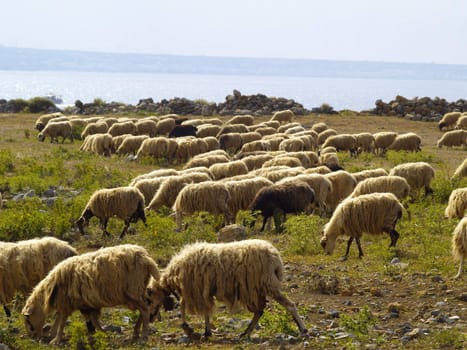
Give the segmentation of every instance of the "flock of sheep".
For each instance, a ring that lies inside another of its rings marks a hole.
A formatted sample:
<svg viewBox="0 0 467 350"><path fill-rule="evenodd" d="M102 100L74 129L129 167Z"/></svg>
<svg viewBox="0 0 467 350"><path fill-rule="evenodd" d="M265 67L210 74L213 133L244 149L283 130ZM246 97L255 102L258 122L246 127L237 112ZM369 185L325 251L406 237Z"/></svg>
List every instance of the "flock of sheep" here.
<svg viewBox="0 0 467 350"><path fill-rule="evenodd" d="M183 229L183 217L201 211L223 216L225 225L236 223L238 211L250 211L253 218L263 216L262 231L273 217L276 230L280 232L287 213L306 213L330 217L322 232L321 244L326 254L332 254L339 236L349 237L344 258L347 258L351 244L355 240L361 258L363 254L360 242L363 233L376 234L384 232L389 235L392 248L400 237L396 225L411 198L432 193L431 182L436 174L433 167L425 162L403 163L388 170L380 168L350 173L341 168L337 152L346 151L354 158L364 151L382 155L388 150L419 151L422 144L421 138L413 132L399 134L394 132L341 134L320 122L307 128L294 120L293 112L279 111L268 121L256 125L252 116L236 116L224 123L219 118L189 119L173 115L140 119L92 118L65 117L57 114L41 116L36 123L40 140L50 136L52 143L60 137L73 139L73 130L79 125L83 140L81 150L108 156L112 154L131 155L137 160L143 157L154 157L168 164L184 164L180 170L169 167L136 176L127 186L110 189L100 189L92 195L76 223L82 233L92 216L99 218L103 234L109 234L106 227L110 218L117 217L126 222L120 238L124 236L132 222L141 220L146 224L146 213L166 207L173 209L178 230ZM134 338L138 337L142 327L142 338L148 338L148 324L159 314L161 306L170 311L174 306L172 295L179 300L183 330L189 336L194 330L186 323L186 312L204 316L206 338L211 334L210 318L214 310L214 299L223 302L231 309L245 308L255 314L242 336L250 336L263 312L267 297L272 297L291 314L301 333L306 333L306 328L293 303L281 293L280 286L283 275L283 264L278 250L266 241L256 239L227 243L199 243L188 245L175 255L162 273L144 248L134 245L121 245L80 255L66 243L52 237L14 243L0 243L0 266L10 266L0 270L0 299L9 318L10 312L7 306L16 292L29 296L22 311L27 331L31 336L52 338L52 343L60 343L66 320L75 309L82 313L90 331L102 328L99 322L100 309L121 305L140 312L134 328ZM460 260L457 277L461 277L464 259L467 255L467 188L458 188L452 192L445 210L445 217L460 219L452 237L453 255ZM449 129L438 142L438 146L466 146L465 115L458 114L455 122L451 112L438 124L441 130ZM467 176L467 158L453 174L453 179ZM55 312L55 320L50 328L44 327L47 316ZM30 265L31 253L43 257L40 264ZM457 144L447 135L451 132L464 135Z"/></svg>

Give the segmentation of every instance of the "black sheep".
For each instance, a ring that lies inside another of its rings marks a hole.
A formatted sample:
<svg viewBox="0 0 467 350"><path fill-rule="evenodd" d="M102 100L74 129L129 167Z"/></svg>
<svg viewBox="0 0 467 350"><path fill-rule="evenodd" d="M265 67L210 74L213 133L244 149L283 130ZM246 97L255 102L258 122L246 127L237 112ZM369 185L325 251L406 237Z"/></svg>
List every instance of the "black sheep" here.
<svg viewBox="0 0 467 350"><path fill-rule="evenodd" d="M313 189L307 184L300 181L282 184L276 184L262 188L256 195L250 207L253 213L257 211L260 211L263 218L263 223L261 229L263 232L267 219L274 216L275 220L276 231L281 231L280 221L278 215L283 214L283 220L284 222L286 213L293 213L297 214L305 211L314 201L315 195Z"/></svg>
<svg viewBox="0 0 467 350"><path fill-rule="evenodd" d="M169 135L169 138L183 137L186 136L195 136L196 138L197 129L195 126L191 125L175 125L175 126L172 130Z"/></svg>

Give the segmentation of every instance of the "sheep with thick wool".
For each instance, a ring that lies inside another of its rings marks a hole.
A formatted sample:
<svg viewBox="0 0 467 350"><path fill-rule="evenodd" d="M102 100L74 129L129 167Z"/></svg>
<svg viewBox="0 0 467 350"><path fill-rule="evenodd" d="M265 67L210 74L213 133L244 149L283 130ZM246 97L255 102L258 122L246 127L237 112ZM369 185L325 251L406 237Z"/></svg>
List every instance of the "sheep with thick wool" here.
<svg viewBox="0 0 467 350"><path fill-rule="evenodd" d="M278 149L283 151L290 152L294 152L303 151L304 149L304 142L299 138L291 138L289 139L284 139L284 140L280 142L279 147Z"/></svg>
<svg viewBox="0 0 467 350"><path fill-rule="evenodd" d="M108 220L112 217L116 216L124 221L125 225L120 235L120 239L123 238L131 222L136 222L141 219L146 225L146 218L144 210L144 198L140 191L134 187L126 186L128 187L120 187L109 189L100 189L93 193L85 207L80 217L76 222L81 233L84 234L84 226L88 224L90 219L94 216L99 217L101 226L104 235L109 235L107 228Z"/></svg>
<svg viewBox="0 0 467 350"><path fill-rule="evenodd" d="M135 129L136 127L135 134L138 135L146 135L150 137L155 137L157 133L157 124L154 120L148 119L144 119L137 121L135 124Z"/></svg>
<svg viewBox="0 0 467 350"><path fill-rule="evenodd" d="M341 201L350 195L353 191L357 184L356 180L351 173L341 170L324 175L326 178L331 181L332 185L332 189L327 198L326 199L326 207L328 212L333 212Z"/></svg>
<svg viewBox="0 0 467 350"><path fill-rule="evenodd" d="M260 127L256 129L255 128L255 133L256 132L262 135L263 139L266 136L268 136L276 134L277 130L276 129L272 127L268 127L264 126L265 127Z"/></svg>
<svg viewBox="0 0 467 350"><path fill-rule="evenodd" d="M151 179L161 177L169 176L174 175L178 175L178 171L174 169L166 169L160 168L162 169L158 169L151 171L152 172L142 174L135 177L130 181L129 186L135 186L137 182L147 179Z"/></svg>
<svg viewBox="0 0 467 350"><path fill-rule="evenodd" d="M213 180L220 180L220 179L237 175L247 174L249 171L245 163L241 160L235 160L237 161L232 161L225 163L221 163L210 165L209 169L213 175Z"/></svg>
<svg viewBox="0 0 467 350"><path fill-rule="evenodd" d="M112 135L112 136L116 136L124 134L132 134L132 135L136 134L136 127L134 122L132 121L125 121L123 122L119 122L114 124L108 129L108 133Z"/></svg>
<svg viewBox="0 0 467 350"><path fill-rule="evenodd" d="M456 169L452 177L452 180L454 180L462 178L467 176L467 157Z"/></svg>
<svg viewBox="0 0 467 350"><path fill-rule="evenodd" d="M236 115L229 119L226 123L231 125L234 124L242 124L248 126L253 125L254 121L254 117L250 115Z"/></svg>
<svg viewBox="0 0 467 350"><path fill-rule="evenodd" d="M196 136L200 138L202 138L210 136L216 137L221 128L219 125L205 124L198 126Z"/></svg>
<svg viewBox="0 0 467 350"><path fill-rule="evenodd" d="M374 143L375 139L373 135L371 133L367 132L363 132L363 133L354 134L355 137L357 141L357 147L359 154L360 152L373 153L374 151Z"/></svg>
<svg viewBox="0 0 467 350"><path fill-rule="evenodd" d="M112 136L111 149L112 153L116 153L117 149L120 147L124 140L128 137L133 136L132 134L122 134L124 135L120 135L113 137Z"/></svg>
<svg viewBox="0 0 467 350"><path fill-rule="evenodd" d="M21 293L24 296L28 296L34 286L42 280L53 267L61 261L70 257L77 255L77 251L66 242L52 237L45 237L16 242L0 242L0 302L3 306L7 317L11 316L10 310L7 306L17 292Z"/></svg>
<svg viewBox="0 0 467 350"><path fill-rule="evenodd" d="M337 153L331 152L329 153L325 153L320 155L319 160L319 164L325 166L333 171L343 170L339 163L339 159Z"/></svg>
<svg viewBox="0 0 467 350"><path fill-rule="evenodd" d="M215 215L224 214L224 221L227 222L229 217L229 212L228 203L230 199L230 194L224 183L215 181L205 181L207 182L196 183L187 185L179 192L173 205L173 210L176 218L177 230L182 230L183 216L193 214L197 212L205 211Z"/></svg>
<svg viewBox="0 0 467 350"><path fill-rule="evenodd" d="M450 219L455 218L462 218L465 214L467 207L467 187L462 188L458 188L453 190L450 194L447 207L445 209L445 217Z"/></svg>
<svg viewBox="0 0 467 350"><path fill-rule="evenodd" d="M146 209L156 211L165 206L166 207L171 208L181 190L187 185L191 183L198 183L212 180L210 176L204 173L190 173L174 176L172 176L164 181L154 195Z"/></svg>
<svg viewBox="0 0 467 350"><path fill-rule="evenodd" d="M50 120L52 120L56 118L62 117L64 115L60 112L56 112L58 113L51 113L42 115L36 120L35 125L35 129L39 130L37 131L42 131L46 126Z"/></svg>
<svg viewBox="0 0 467 350"><path fill-rule="evenodd" d="M88 152L110 157L112 148L112 136L107 133L102 134L96 134L88 135L84 140L80 147L80 151Z"/></svg>
<svg viewBox="0 0 467 350"><path fill-rule="evenodd" d="M242 159L248 169L248 171L250 171L261 168L264 163L273 158L274 157L268 154L258 154L256 155L250 155L243 158Z"/></svg>
<svg viewBox="0 0 467 350"><path fill-rule="evenodd" d="M243 141L240 133L233 132L231 133L225 133L218 136L219 143L220 149L222 149L228 152L232 153L236 153L243 145Z"/></svg>
<svg viewBox="0 0 467 350"><path fill-rule="evenodd" d="M275 183L284 178L294 176L301 174L302 174L305 169L302 167L293 167L293 168L286 166L275 166L277 167L267 168L257 169L257 171L255 171L258 175L266 177L266 178ZM281 167L284 169L276 169L279 168ZM276 168L275 170L273 169Z"/></svg>
<svg viewBox="0 0 467 350"><path fill-rule="evenodd" d="M162 158L171 161L175 155L178 145L176 140L167 138L162 136L158 136L160 137L151 138L144 140L141 145L136 154L136 157L139 159L146 156L150 156L157 159Z"/></svg>
<svg viewBox="0 0 467 350"><path fill-rule="evenodd" d="M397 132L385 131L387 132L380 132L373 134L374 138L374 145L376 154L384 154L387 150L389 146L393 143L398 134Z"/></svg>
<svg viewBox="0 0 467 350"><path fill-rule="evenodd" d="M403 151L416 152L421 151L421 138L416 133L411 132L397 135L393 142L387 149L397 151Z"/></svg>
<svg viewBox="0 0 467 350"><path fill-rule="evenodd" d="M464 113L457 121L455 127L455 129L461 130L467 130L467 114Z"/></svg>
<svg viewBox="0 0 467 350"><path fill-rule="evenodd" d="M164 181L171 177L169 176L163 176L159 177L143 179L136 182L133 186L139 190L142 194L145 200L145 206L149 205L154 196L162 185Z"/></svg>
<svg viewBox="0 0 467 350"><path fill-rule="evenodd" d="M300 160L295 157L291 157L286 155L284 156L277 156L270 160L266 161L263 165L264 168L272 167L277 166L282 166L282 165L290 167L298 167L302 166L302 164Z"/></svg>
<svg viewBox="0 0 467 350"><path fill-rule="evenodd" d="M381 168L377 168L375 169L368 169L353 173L352 174L357 181L357 183L358 183L366 179L376 177L382 176L386 176L389 174L388 173L385 169Z"/></svg>
<svg viewBox="0 0 467 350"><path fill-rule="evenodd" d="M426 195L433 193L431 186L431 182L435 175L435 171L433 167L429 164L425 162L409 162L400 164L394 167L390 170L389 175L394 175L404 177L407 181L411 188L412 193L414 194L419 191L423 188Z"/></svg>
<svg viewBox="0 0 467 350"><path fill-rule="evenodd" d="M294 303L281 293L281 284L284 274L284 267L279 251L267 241L254 239L227 243L208 243L200 242L185 246L180 252L173 257L162 274L160 283L155 282L156 288L160 288L166 293L173 293L181 297L180 304L182 327L185 333L190 337L193 333L193 329L186 323L186 314L191 313L204 316L205 324L204 334L206 338L212 334L210 319L215 309L215 300L225 303L232 312L244 307L255 314L247 328L241 335L248 337L255 328L267 305L267 297L271 297L284 307L292 316L301 333L305 334L307 330L298 314Z"/></svg>
<svg viewBox="0 0 467 350"><path fill-rule="evenodd" d="M338 134L336 130L330 128L328 129L327 129L318 134L317 143L319 146L323 145L327 138L328 138L331 136L337 135Z"/></svg>
<svg viewBox="0 0 467 350"><path fill-rule="evenodd" d="M186 169L194 167L198 167L202 166L205 167L209 167L215 164L226 163L230 161L230 157L226 155L220 154L216 154L206 155L202 154L194 157L187 162L184 167Z"/></svg>
<svg viewBox="0 0 467 350"><path fill-rule="evenodd" d="M444 129L452 129L455 127L457 120L462 116L461 112L448 112L450 113L446 113L438 123L438 127L441 132Z"/></svg>
<svg viewBox="0 0 467 350"><path fill-rule="evenodd" d="M245 133L249 132L249 130L247 126L243 124L227 124L223 126L222 126L220 132L215 136L219 139L221 135L233 133Z"/></svg>
<svg viewBox="0 0 467 350"><path fill-rule="evenodd" d="M319 122L314 124L313 123L312 130L319 134L325 130L329 128L327 124L323 122Z"/></svg>
<svg viewBox="0 0 467 350"><path fill-rule="evenodd" d="M254 213L259 211L263 217L263 223L260 231L263 231L267 220L271 217L274 217L275 221L276 231L281 231L281 226L280 219L278 215L282 214L284 222L286 219L286 213L292 213L297 214L305 211L315 202L315 194L309 185L301 181L294 182L289 182L281 184L275 184L265 187L258 191L250 206L252 213Z"/></svg>
<svg viewBox="0 0 467 350"><path fill-rule="evenodd" d="M333 254L336 241L339 236L348 236L347 249L343 258L347 259L351 243L355 239L359 252L359 259L364 255L360 243L360 239L363 233L376 234L384 232L389 233L391 240L390 248L395 246L400 235L395 229L396 224L402 216L403 207L394 194L390 193L372 193L346 199L340 203L334 212L329 222L324 226L323 235L321 239L321 245L327 254Z"/></svg>
<svg viewBox="0 0 467 350"><path fill-rule="evenodd" d="M62 139L62 144L68 138L73 143L73 136L71 123L68 121L55 122L51 121L45 127L38 135L39 141L44 141L46 137L50 137L50 143L57 142L58 144L58 138L61 137Z"/></svg>
<svg viewBox="0 0 467 350"><path fill-rule="evenodd" d="M161 119L159 120L156 125L156 129L157 135L164 136L168 136L175 126L176 124L175 119L168 117L169 118Z"/></svg>
<svg viewBox="0 0 467 350"><path fill-rule="evenodd" d="M462 276L463 270L464 261L467 256L467 216L464 216L459 222L455 228L453 232L452 241L452 253L455 260L459 260L459 267L458 272L454 278L457 279Z"/></svg>
<svg viewBox="0 0 467 350"><path fill-rule="evenodd" d="M293 111L288 109L286 110L276 111L271 118L270 121L277 121L282 124L283 123L291 123L295 117L295 115Z"/></svg>
<svg viewBox="0 0 467 350"><path fill-rule="evenodd" d="M444 146L448 148L457 147L461 147L466 148L467 146L467 130L459 129L461 130L454 130L448 131L442 135L442 136L437 142L437 146L438 148L442 148Z"/></svg>
<svg viewBox="0 0 467 350"><path fill-rule="evenodd" d="M125 137L120 146L116 149L116 153L117 155L121 155L136 154L144 140L148 139L150 137L147 135L130 135L126 137Z"/></svg>
<svg viewBox="0 0 467 350"><path fill-rule="evenodd" d="M324 175L332 172L330 168L324 165L320 165L315 167L306 169L302 172L305 174L320 174Z"/></svg>
<svg viewBox="0 0 467 350"><path fill-rule="evenodd" d="M81 134L81 139L85 139L88 135L98 134L107 133L109 126L103 121L96 121L98 122L88 123L84 129Z"/></svg>
<svg viewBox="0 0 467 350"><path fill-rule="evenodd" d="M111 307L123 305L132 310L139 310L140 314L134 328L134 339L138 338L141 325L142 325L142 338L148 340L150 313L148 300L154 303L162 303L164 294L160 293L160 299L154 295L149 296L147 287L151 277L158 281L161 276L157 265L144 248L136 245L127 244L112 247L104 248L67 259L55 266L45 278L36 286L26 302L22 312L24 316L26 328L30 336L42 338L45 320L48 315L55 311L56 317L49 335L54 337L50 343L57 344L61 342L66 321L73 311L80 310L96 329L101 329L98 320L100 309L104 307Z"/></svg>
<svg viewBox="0 0 467 350"><path fill-rule="evenodd" d="M355 136L350 134L340 134L338 135L332 135L328 137L322 145L322 149L326 147L331 146L335 147L337 151L349 151L351 156L356 156L358 147L357 144L357 140Z"/></svg>
<svg viewBox="0 0 467 350"><path fill-rule="evenodd" d="M235 223L235 221L237 214L240 210L248 210L249 206L252 202L256 195L258 191L264 187L269 186L273 184L270 180L260 176L256 176L258 177L239 180L233 180L225 181L224 183L230 194L230 198L228 202L229 214L229 218L228 223Z"/></svg>
<svg viewBox="0 0 467 350"><path fill-rule="evenodd" d="M244 153L260 151L269 151L271 150L271 146L269 141L265 140L254 140L256 141L251 141L243 144L240 150L240 152Z"/></svg>

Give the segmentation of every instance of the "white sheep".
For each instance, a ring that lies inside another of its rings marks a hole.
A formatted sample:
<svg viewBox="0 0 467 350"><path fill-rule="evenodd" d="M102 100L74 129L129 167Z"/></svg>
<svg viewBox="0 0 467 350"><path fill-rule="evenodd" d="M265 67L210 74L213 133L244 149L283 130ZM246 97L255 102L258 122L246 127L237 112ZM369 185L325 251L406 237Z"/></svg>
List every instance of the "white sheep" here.
<svg viewBox="0 0 467 350"><path fill-rule="evenodd" d="M103 121L96 121L98 122L88 123L85 128L82 132L81 135L81 139L85 139L87 136L95 134L103 133L107 133L109 126Z"/></svg>
<svg viewBox="0 0 467 350"><path fill-rule="evenodd" d="M455 228L453 232L452 241L452 252L454 259L460 261L459 266L458 272L454 278L457 279L462 276L463 270L464 261L467 256L467 216L461 219L458 224Z"/></svg>
<svg viewBox="0 0 467 350"><path fill-rule="evenodd" d="M58 137L62 137L62 144L66 140L64 139L69 138L72 143L73 141L73 136L71 123L68 121L54 122L50 121L45 127L38 135L39 141L44 141L46 137L50 137L51 143L56 142L58 143Z"/></svg>
<svg viewBox="0 0 467 350"><path fill-rule="evenodd" d="M327 179L331 181L332 185L332 189L326 199L326 207L328 212L333 212L341 201L350 195L353 191L357 184L356 180L351 173L341 170L324 175Z"/></svg>
<svg viewBox="0 0 467 350"><path fill-rule="evenodd" d="M46 126L50 120L61 117L64 115L60 112L55 112L57 113L51 113L42 115L36 120L35 125L35 129L39 130L37 131L42 131Z"/></svg>
<svg viewBox="0 0 467 350"><path fill-rule="evenodd" d="M52 237L45 237L16 242L0 242L0 302L3 306L7 317L12 316L7 306L17 292L21 293L24 296L28 296L34 286L42 280L53 267L61 261L77 254L77 251L66 242Z"/></svg>
<svg viewBox="0 0 467 350"><path fill-rule="evenodd" d="M133 339L139 337L139 329L142 323L142 338L148 340L148 328L150 317L148 301L149 297L147 289L150 277L158 281L160 277L158 266L143 247L128 244L113 247L103 248L96 251L72 257L58 264L35 288L27 300L22 312L24 316L26 328L30 336L41 338L46 317L53 312L57 314L49 335L54 336L50 344L57 344L61 342L66 319L76 310L80 310L96 328L101 329L97 319L101 308L123 305L133 310L138 309L140 314L134 328ZM155 303L163 300L154 296L150 300Z"/></svg>
<svg viewBox="0 0 467 350"><path fill-rule="evenodd" d="M420 144L421 146L421 137L416 134L412 132L397 135L393 142L387 149L397 151L403 151L416 152L421 151Z"/></svg>
<svg viewBox="0 0 467 350"><path fill-rule="evenodd" d="M102 134L96 134L88 135L84 140L80 147L80 151L88 152L110 157L112 148L112 136L107 133Z"/></svg>
<svg viewBox="0 0 467 350"><path fill-rule="evenodd" d="M374 152L374 143L375 139L373 135L372 134L367 132L363 132L363 133L354 134L355 137L357 141L357 145L359 153L361 152L365 152L370 153Z"/></svg>
<svg viewBox="0 0 467 350"><path fill-rule="evenodd" d="M76 223L81 233L84 234L84 225L88 224L90 218L94 216L99 217L102 230L104 235L109 235L106 228L109 219L114 216L124 220L125 225L120 235L120 239L123 238L131 222L137 222L140 218L146 225L146 218L144 210L144 197L137 188L128 186L129 187L120 187L109 189L101 189L93 193Z"/></svg>
<svg viewBox="0 0 467 350"><path fill-rule="evenodd" d="M174 158L178 145L177 141L175 139L171 139L164 137L157 137L144 140L141 145L136 154L137 159L140 159L144 157L149 156L157 159L161 158L170 161Z"/></svg>
<svg viewBox="0 0 467 350"><path fill-rule="evenodd" d="M255 133L256 132L262 135L263 139L266 136L272 135L276 134L277 130L273 127L269 127L263 126L265 127L260 127L256 129L255 128Z"/></svg>
<svg viewBox="0 0 467 350"><path fill-rule="evenodd" d="M408 183L405 178L399 176L389 175L383 176L367 178L358 183L354 190L350 195L351 198L354 198L364 194L377 193L392 193L400 200L405 199L410 193L410 187Z"/></svg>
<svg viewBox="0 0 467 350"><path fill-rule="evenodd" d="M247 126L243 124L227 124L223 126L219 132L216 136L219 139L221 135L225 134L234 133L244 133L249 132L249 130Z"/></svg>
<svg viewBox="0 0 467 350"><path fill-rule="evenodd" d="M455 127L455 129L460 129L467 130L467 114L463 114L457 121Z"/></svg>
<svg viewBox="0 0 467 350"><path fill-rule="evenodd" d="M156 127L157 135L166 136L168 136L170 133L174 128L176 124L175 119L168 117L167 118L161 119L157 122Z"/></svg>
<svg viewBox="0 0 467 350"><path fill-rule="evenodd" d="M328 129L327 129L318 134L317 143L320 147L325 142L327 138L328 138L331 136L336 135L338 134L336 130L330 128Z"/></svg>
<svg viewBox="0 0 467 350"><path fill-rule="evenodd" d="M177 230L181 230L182 226L183 216L193 214L196 212L205 211L215 215L224 214L224 221L227 222L229 218L229 209L227 204L230 199L230 193L223 182L208 181L200 183L187 185L179 192L173 205L173 210L176 218Z"/></svg>
<svg viewBox="0 0 467 350"><path fill-rule="evenodd" d="M385 169L381 168L377 168L375 169L371 169L363 170L359 172L352 173L352 174L357 181L357 183L369 178L382 176L386 176L389 174L388 173Z"/></svg>
<svg viewBox="0 0 467 350"><path fill-rule="evenodd" d="M214 136L215 137L217 135L221 128L219 125L205 124L198 126L197 131L197 137L202 138L210 136Z"/></svg>
<svg viewBox="0 0 467 350"><path fill-rule="evenodd" d="M231 125L234 124L243 124L248 126L253 125L254 121L254 120L253 116L249 115L236 115L229 119L226 123Z"/></svg>
<svg viewBox="0 0 467 350"><path fill-rule="evenodd" d="M138 135L146 135L150 137L155 137L157 133L157 124L155 121L148 119L144 119L137 121L135 124L135 129L136 127L135 134Z"/></svg>
<svg viewBox="0 0 467 350"><path fill-rule="evenodd" d="M265 140L254 140L256 141L251 141L243 144L240 150L241 153L253 152L260 151L270 151L271 149L271 145L269 141Z"/></svg>
<svg viewBox="0 0 467 350"><path fill-rule="evenodd" d="M253 155L247 156L243 158L242 159L248 169L248 171L250 171L261 168L266 161L273 159L273 156L268 154L256 154L258 155Z"/></svg>
<svg viewBox="0 0 467 350"><path fill-rule="evenodd" d="M429 164L425 162L410 162L400 164L394 167L390 170L389 175L394 175L404 177L407 181L411 188L412 194L414 195L423 188L424 188L426 196L434 192L430 186L431 182L435 175L434 168Z"/></svg>
<svg viewBox="0 0 467 350"><path fill-rule="evenodd" d="M444 114L443 118L438 122L438 127L441 132L444 128L449 129L453 129L455 126L457 121L461 116L461 112L451 112Z"/></svg>
<svg viewBox="0 0 467 350"><path fill-rule="evenodd" d="M467 130L459 129L461 130L454 130L448 131L442 135L442 136L437 142L437 147L441 149L443 145L444 146L448 148L457 147L461 147L466 148L467 146Z"/></svg>
<svg viewBox="0 0 467 350"><path fill-rule="evenodd" d="M132 134L132 135L136 134L136 127L134 122L130 121L126 121L124 122L119 122L114 124L110 127L109 128L107 132L113 136L116 136L126 134Z"/></svg>
<svg viewBox="0 0 467 350"><path fill-rule="evenodd" d="M397 136L398 135L396 132L392 132L388 131L389 132L380 132L373 134L374 138L374 142L375 152L378 154L384 154L387 150L387 149L393 142Z"/></svg>
<svg viewBox="0 0 467 350"><path fill-rule="evenodd" d="M277 133L282 134L280 133L285 133L289 129L297 127L302 127L302 124L298 122L291 122L284 124L277 128Z"/></svg>
<svg viewBox="0 0 467 350"><path fill-rule="evenodd" d="M312 130L319 134L320 133L329 128L327 124L323 122L317 122L319 123L315 123L312 127Z"/></svg>
<svg viewBox="0 0 467 350"><path fill-rule="evenodd" d="M341 134L337 135L332 135L327 138L321 147L324 148L330 146L335 147L337 151L349 151L351 156L356 156L358 147L357 144L357 140L355 136L350 134Z"/></svg>
<svg viewBox="0 0 467 350"><path fill-rule="evenodd" d="M304 149L304 142L299 138L291 138L289 139L285 139L279 143L279 150L282 150L288 152L294 152L303 151Z"/></svg>
<svg viewBox="0 0 467 350"><path fill-rule="evenodd" d="M219 163L211 165L209 168L213 176L213 180L220 180L220 179L237 175L248 174L248 169L245 163L241 160L235 160L237 161L232 161L225 163Z"/></svg>
<svg viewBox="0 0 467 350"><path fill-rule="evenodd" d="M459 219L463 217L467 208L467 187L462 188L458 188L452 191L449 197L448 204L445 210L445 217L451 219L455 217Z"/></svg>
<svg viewBox="0 0 467 350"><path fill-rule="evenodd" d="M467 176L467 158L465 158L463 162L457 167L452 177L452 180L454 180L462 178Z"/></svg>
<svg viewBox="0 0 467 350"><path fill-rule="evenodd" d="M341 170L343 169L339 164L339 159L337 153L331 153L333 152L329 153L325 153L320 155L319 162L320 165L325 166L333 171Z"/></svg>
<svg viewBox="0 0 467 350"><path fill-rule="evenodd" d="M270 120L271 121L277 121L282 124L283 123L291 123L295 116L294 112L290 110L282 110L274 113Z"/></svg>
<svg viewBox="0 0 467 350"><path fill-rule="evenodd" d="M198 167L202 166L205 167L209 167L215 164L224 163L226 163L230 161L230 157L228 155L218 154L211 154L209 155L201 154L194 157L185 164L184 168L186 169L194 167Z"/></svg>
<svg viewBox="0 0 467 350"><path fill-rule="evenodd" d="M144 140L148 139L150 137L147 135L130 135L126 137L125 137L121 144L120 145L116 150L116 154L121 155L135 154L139 149Z"/></svg>
<svg viewBox="0 0 467 350"><path fill-rule="evenodd" d="M255 328L267 304L267 297L271 297L284 307L291 314L301 333L305 335L307 331L297 311L294 303L281 293L281 284L284 274L284 268L279 251L269 242L262 240L245 240L240 242L222 243L196 243L186 246L176 255L171 260L161 276L160 284L155 283L155 287L174 294L181 295L180 306L183 331L190 337L193 333L193 329L186 323L186 313L192 313L204 316L205 324L204 334L206 338L211 335L211 324L210 320L215 308L215 299L226 304L231 311L235 311L240 308L245 308L254 313L253 317L247 328L241 335L248 337Z"/></svg>
<svg viewBox="0 0 467 350"><path fill-rule="evenodd" d="M130 181L129 186L135 186L136 183L142 180L146 179L150 179L174 175L178 175L178 171L174 169L157 169L148 173L142 174L137 176Z"/></svg>
<svg viewBox="0 0 467 350"><path fill-rule="evenodd" d="M350 237L347 243L347 248L343 259L347 259L351 243L355 239L359 252L359 257L363 257L363 252L360 243L360 239L363 233L376 234L384 232L389 233L391 240L390 247L395 247L400 234L395 230L396 224L402 216L403 206L392 193L374 193L362 195L354 198L347 198L338 205L329 222L325 225L321 242L322 247L327 254L332 254L335 246L336 240L339 236L346 236Z"/></svg>

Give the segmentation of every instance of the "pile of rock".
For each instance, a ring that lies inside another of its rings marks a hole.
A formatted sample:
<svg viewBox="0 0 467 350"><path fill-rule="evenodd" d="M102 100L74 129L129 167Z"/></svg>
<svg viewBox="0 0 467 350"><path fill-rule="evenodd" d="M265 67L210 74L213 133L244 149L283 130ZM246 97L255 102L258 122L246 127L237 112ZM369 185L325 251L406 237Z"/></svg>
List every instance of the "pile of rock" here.
<svg viewBox="0 0 467 350"><path fill-rule="evenodd" d="M376 108L371 111L376 115L395 116L403 117L410 120L425 121L439 121L445 113L456 111L462 112L467 111L467 100L461 99L455 102L448 102L446 99L437 97L433 99L428 97L408 99L402 96L396 96L395 99L387 103L381 100L375 101Z"/></svg>

